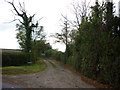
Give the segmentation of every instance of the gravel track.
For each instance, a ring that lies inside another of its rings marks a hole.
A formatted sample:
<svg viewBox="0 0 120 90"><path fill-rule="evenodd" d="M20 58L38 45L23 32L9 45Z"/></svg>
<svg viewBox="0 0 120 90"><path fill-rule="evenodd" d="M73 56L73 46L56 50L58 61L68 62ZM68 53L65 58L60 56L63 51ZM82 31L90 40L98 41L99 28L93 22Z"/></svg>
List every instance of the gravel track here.
<svg viewBox="0 0 120 90"><path fill-rule="evenodd" d="M3 82L5 82L21 86L25 88L94 88L94 87L88 84L81 80L80 76L77 76L79 75L73 73L69 70L64 68L58 64L51 60L49 60L49 62L46 60L43 61L47 64L47 69L41 72L39 72L34 74L18 75L3 75L2 78ZM56 67L54 67L50 64L52 63L56 65Z"/></svg>

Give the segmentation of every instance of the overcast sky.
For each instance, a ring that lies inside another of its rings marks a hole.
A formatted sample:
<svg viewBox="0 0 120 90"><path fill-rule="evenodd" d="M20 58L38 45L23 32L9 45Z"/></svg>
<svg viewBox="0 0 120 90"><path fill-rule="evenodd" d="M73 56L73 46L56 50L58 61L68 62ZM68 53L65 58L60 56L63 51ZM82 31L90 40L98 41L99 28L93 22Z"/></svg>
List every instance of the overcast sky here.
<svg viewBox="0 0 120 90"><path fill-rule="evenodd" d="M28 13L31 15L35 13L36 13L36 19L40 19L42 17L44 18L40 21L40 25L43 25L48 38L47 39L48 43L49 41L53 48L53 49L57 49L64 52L65 48L64 44L54 44L54 40L48 36L55 33L56 32L60 32L61 29L60 24L61 14L66 15L70 18L72 19L73 17L73 15L70 9L71 3L75 1L79 1L81 0L14 0L16 6L20 6L18 4L19 1L21 2L25 1L25 4L27 12ZM10 11L13 9L12 6L3 0L0 0L0 12L3 12L0 15L0 48L14 49L18 49L19 47L18 42L17 44L16 33L16 28L15 26L17 22L9 23L7 23L13 20L14 20L14 14ZM91 5L92 3L93 5L95 0L91 0L91 1ZM112 0L117 3L118 3L119 0ZM13 1L11 0L6 0L9 1ZM90 1L90 0L86 0L89 1Z"/></svg>

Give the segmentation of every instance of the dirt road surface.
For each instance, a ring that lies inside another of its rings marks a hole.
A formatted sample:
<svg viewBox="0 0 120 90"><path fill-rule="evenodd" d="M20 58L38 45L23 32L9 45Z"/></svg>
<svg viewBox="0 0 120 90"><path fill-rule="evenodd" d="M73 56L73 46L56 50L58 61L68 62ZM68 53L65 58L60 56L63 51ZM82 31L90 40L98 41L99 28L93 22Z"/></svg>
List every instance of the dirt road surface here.
<svg viewBox="0 0 120 90"><path fill-rule="evenodd" d="M7 83L2 83L2 88L23 88L15 85L14 85Z"/></svg>
<svg viewBox="0 0 120 90"><path fill-rule="evenodd" d="M3 75L2 78L3 82L6 82L12 84L21 86L25 88L94 88L94 87L88 84L81 80L81 77L76 74L73 73L69 70L64 68L58 64L51 60L50 59L48 63L48 60L44 60L44 61L47 65L47 69L41 72L33 74L19 75ZM50 63L52 63L56 65L56 67L52 67L54 66Z"/></svg>

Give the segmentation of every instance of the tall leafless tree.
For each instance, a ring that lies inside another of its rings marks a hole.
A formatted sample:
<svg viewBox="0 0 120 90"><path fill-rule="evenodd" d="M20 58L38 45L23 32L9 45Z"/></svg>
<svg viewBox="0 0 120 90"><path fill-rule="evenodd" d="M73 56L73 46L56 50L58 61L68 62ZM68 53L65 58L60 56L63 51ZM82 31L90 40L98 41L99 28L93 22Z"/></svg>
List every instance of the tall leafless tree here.
<svg viewBox="0 0 120 90"><path fill-rule="evenodd" d="M89 13L87 13L89 10L89 5L91 0L88 2L86 1L88 0L82 0L80 4L80 2L74 2L72 3L72 7L73 9L72 10L74 14L76 19L73 24L76 28L77 26L77 29L80 28L80 25L82 21L87 15Z"/></svg>

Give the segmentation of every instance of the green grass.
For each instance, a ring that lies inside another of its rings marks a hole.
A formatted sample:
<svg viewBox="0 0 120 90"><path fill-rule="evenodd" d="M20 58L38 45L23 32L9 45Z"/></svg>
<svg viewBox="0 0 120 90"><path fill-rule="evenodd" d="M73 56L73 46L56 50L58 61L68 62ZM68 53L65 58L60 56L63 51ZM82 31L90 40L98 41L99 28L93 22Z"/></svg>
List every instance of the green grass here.
<svg viewBox="0 0 120 90"><path fill-rule="evenodd" d="M55 69L56 67L57 66L50 61L49 62Z"/></svg>
<svg viewBox="0 0 120 90"><path fill-rule="evenodd" d="M39 72L44 70L48 67L47 66L42 60L39 60L36 64L24 66L14 66L4 67L0 68L1 70L2 68L2 74L12 75L21 74L27 74Z"/></svg>

